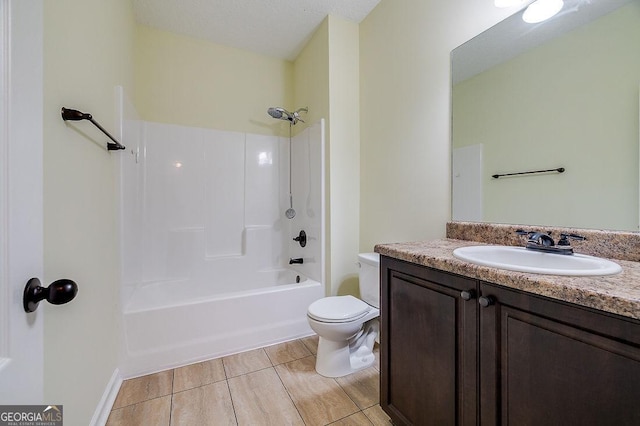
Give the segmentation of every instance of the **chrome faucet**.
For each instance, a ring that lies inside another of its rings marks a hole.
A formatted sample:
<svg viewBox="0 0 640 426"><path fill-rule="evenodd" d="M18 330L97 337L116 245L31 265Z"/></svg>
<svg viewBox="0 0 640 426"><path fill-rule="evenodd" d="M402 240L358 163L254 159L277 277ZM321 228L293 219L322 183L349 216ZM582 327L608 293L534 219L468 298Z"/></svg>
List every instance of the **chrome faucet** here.
<svg viewBox="0 0 640 426"><path fill-rule="evenodd" d="M556 245L552 237L548 234L541 232L529 232L528 235L527 245L531 245L537 247L552 247Z"/></svg>
<svg viewBox="0 0 640 426"><path fill-rule="evenodd" d="M586 238L582 236L574 234L567 234L561 233L557 246L554 240L549 233L538 232L532 231L528 232L523 230L517 230L516 234L527 236L526 249L541 251L549 253L568 255L572 255L574 251L570 244L570 239L575 240L586 240Z"/></svg>

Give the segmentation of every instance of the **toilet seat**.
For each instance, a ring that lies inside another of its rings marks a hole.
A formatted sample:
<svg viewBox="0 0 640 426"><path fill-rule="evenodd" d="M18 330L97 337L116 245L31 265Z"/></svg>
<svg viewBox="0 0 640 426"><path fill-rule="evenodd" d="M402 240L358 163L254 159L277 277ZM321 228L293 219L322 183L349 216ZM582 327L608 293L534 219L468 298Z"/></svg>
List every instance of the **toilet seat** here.
<svg viewBox="0 0 640 426"><path fill-rule="evenodd" d="M371 306L361 300L349 295L345 296L340 296L326 297L316 301L311 304L308 309L308 316L318 321L330 323L340 323L354 321L365 316L370 311Z"/></svg>

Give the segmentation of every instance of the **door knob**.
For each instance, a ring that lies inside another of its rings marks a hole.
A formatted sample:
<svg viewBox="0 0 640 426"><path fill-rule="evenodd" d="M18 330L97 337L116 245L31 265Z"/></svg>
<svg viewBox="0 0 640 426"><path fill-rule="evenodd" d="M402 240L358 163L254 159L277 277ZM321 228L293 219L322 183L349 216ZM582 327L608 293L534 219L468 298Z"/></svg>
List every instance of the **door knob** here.
<svg viewBox="0 0 640 426"><path fill-rule="evenodd" d="M41 281L37 278L31 278L27 283L23 295L23 305L25 312L33 312L37 309L39 302L46 299L49 303L58 305L67 303L75 298L78 290L77 284L73 281L68 279L62 279L55 281L45 288L41 286Z"/></svg>

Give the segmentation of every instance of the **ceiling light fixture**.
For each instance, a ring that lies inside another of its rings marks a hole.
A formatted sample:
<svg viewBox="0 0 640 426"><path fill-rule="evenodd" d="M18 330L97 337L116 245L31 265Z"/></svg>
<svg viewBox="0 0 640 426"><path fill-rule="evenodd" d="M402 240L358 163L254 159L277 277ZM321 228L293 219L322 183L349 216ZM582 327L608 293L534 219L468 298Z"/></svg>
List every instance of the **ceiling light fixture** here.
<svg viewBox="0 0 640 426"><path fill-rule="evenodd" d="M523 14L522 19L528 23L538 23L546 20L554 16L563 8L564 4L563 0L536 0L527 7Z"/></svg>

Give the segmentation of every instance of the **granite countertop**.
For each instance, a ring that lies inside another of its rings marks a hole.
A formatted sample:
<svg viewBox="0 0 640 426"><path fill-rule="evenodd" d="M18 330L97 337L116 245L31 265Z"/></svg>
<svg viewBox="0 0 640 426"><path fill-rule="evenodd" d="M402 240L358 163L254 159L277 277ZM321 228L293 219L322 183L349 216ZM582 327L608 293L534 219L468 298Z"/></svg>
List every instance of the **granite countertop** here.
<svg viewBox="0 0 640 426"><path fill-rule="evenodd" d="M453 239L442 239L433 241L384 244L376 245L375 251L386 256L429 267L489 282L539 295L640 320L640 262L621 260L613 260L622 266L623 270L620 274L608 276L584 277L545 275L510 271L472 264L455 258L452 253L455 248L484 244L479 242Z"/></svg>

